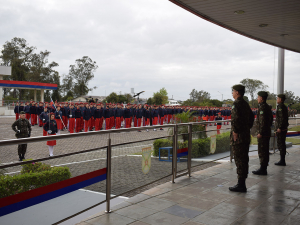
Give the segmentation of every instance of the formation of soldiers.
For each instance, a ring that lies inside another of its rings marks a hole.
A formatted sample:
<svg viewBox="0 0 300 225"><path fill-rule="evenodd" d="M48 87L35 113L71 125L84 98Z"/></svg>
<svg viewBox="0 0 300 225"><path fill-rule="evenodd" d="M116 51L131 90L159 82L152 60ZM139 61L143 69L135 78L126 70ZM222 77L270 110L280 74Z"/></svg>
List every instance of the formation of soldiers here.
<svg viewBox="0 0 300 225"><path fill-rule="evenodd" d="M16 121L19 117L19 112L23 111L26 113L26 117L30 122L32 126L37 125L41 127L49 120L49 113L54 113L57 126L59 131L66 129L71 133L78 132L86 132L94 130L96 131L104 129L115 129L146 126L155 125L161 125L169 123L176 123L181 122L174 115L189 111L192 113L194 121L215 121L219 113L223 121L224 120L231 119L231 109L228 107L221 108L213 107L201 107L154 105L143 104L145 105L128 104L125 106L122 104L104 103L85 103L81 102L77 103L62 102L58 103L50 104L46 102L32 102L21 103L17 103L14 109L16 116ZM47 134L44 130L42 135L46 136ZM217 124L212 122L211 126Z"/></svg>

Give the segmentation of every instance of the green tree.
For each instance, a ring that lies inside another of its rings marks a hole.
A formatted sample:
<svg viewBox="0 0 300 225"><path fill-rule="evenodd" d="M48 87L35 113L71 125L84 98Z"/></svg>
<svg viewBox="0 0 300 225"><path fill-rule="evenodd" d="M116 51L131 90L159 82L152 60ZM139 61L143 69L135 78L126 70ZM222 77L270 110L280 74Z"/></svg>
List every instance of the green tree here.
<svg viewBox="0 0 300 225"><path fill-rule="evenodd" d="M164 100L164 97L161 93L157 92L158 93L154 93L153 97L152 100L153 98L153 103L157 105L159 105L163 104Z"/></svg>
<svg viewBox="0 0 300 225"><path fill-rule="evenodd" d="M294 95L294 92L285 90L284 95L285 93L286 98L285 103L299 103L300 101L299 97Z"/></svg>
<svg viewBox="0 0 300 225"><path fill-rule="evenodd" d="M72 80L74 84L73 91L74 97L76 97L88 94L88 92L92 90L98 88L95 86L92 88L88 88L88 85L90 81L94 78L94 73L98 67L95 61L91 61L93 60L87 56L84 56L80 59L75 60L75 65L70 65L70 68L68 76L70 76L71 77L66 77L66 81ZM65 83L62 85L67 86Z"/></svg>
<svg viewBox="0 0 300 225"><path fill-rule="evenodd" d="M152 98L154 102L154 104L159 104L157 105L166 104L168 103L168 94L167 90L164 87L162 88L157 92L153 93L153 98Z"/></svg>
<svg viewBox="0 0 300 225"><path fill-rule="evenodd" d="M1 65L10 66L12 67L12 75L4 78L9 80L24 81L29 81L51 83L55 83L55 75L59 73L53 69L59 65L55 62L48 63L48 59L50 52L46 50L35 54L36 47L30 46L25 39L16 37L9 41L5 42L2 48L0 57L1 61ZM19 99L29 98L33 98L33 91L26 89L19 89L21 90L13 89L12 95L16 98L18 94ZM4 92L4 96L10 93L10 89L6 88Z"/></svg>
<svg viewBox="0 0 300 225"><path fill-rule="evenodd" d="M62 83L61 87L62 95L63 93L64 97L68 97L67 96L69 97L68 92L70 95L69 91L70 92L72 93L72 97L74 97L73 95L74 85L73 81L71 76L67 75L63 75Z"/></svg>
<svg viewBox="0 0 300 225"><path fill-rule="evenodd" d="M125 96L127 100L126 99L126 103L131 103L133 100L133 96L130 94L128 93L123 96Z"/></svg>
<svg viewBox="0 0 300 225"><path fill-rule="evenodd" d="M248 78L244 79L243 79L240 83L245 86L245 92L249 94L251 98L252 106L253 108L254 106L254 100L256 97L258 90L264 90L269 87L267 86L269 85L265 85L262 81Z"/></svg>
<svg viewBox="0 0 300 225"><path fill-rule="evenodd" d="M118 94L118 103L123 103L127 102L127 99L125 95L120 94L119 96Z"/></svg>
<svg viewBox="0 0 300 225"><path fill-rule="evenodd" d="M202 102L210 99L210 94L207 92L203 90L199 91L198 91L194 89L193 89L191 93L190 94L190 98L191 102L195 102L202 103Z"/></svg>
<svg viewBox="0 0 300 225"><path fill-rule="evenodd" d="M74 100L74 98L73 94L71 90L70 89L64 97L64 101L71 101L73 98Z"/></svg>
<svg viewBox="0 0 300 225"><path fill-rule="evenodd" d="M153 105L154 103L152 98L151 97L147 99L147 104L149 105Z"/></svg>
<svg viewBox="0 0 300 225"><path fill-rule="evenodd" d="M220 101L216 99L212 99L208 101L214 106L217 107L222 107L223 102Z"/></svg>
<svg viewBox="0 0 300 225"><path fill-rule="evenodd" d="M57 90L54 90L52 94L52 97L53 101L61 101L61 95L59 91L60 89L60 77L58 73L57 71L56 75L55 73L53 79L54 79L54 83L58 84L57 85Z"/></svg>
<svg viewBox="0 0 300 225"><path fill-rule="evenodd" d="M110 93L106 98L106 101L109 103L118 103L118 99L119 99L117 94L114 92Z"/></svg>

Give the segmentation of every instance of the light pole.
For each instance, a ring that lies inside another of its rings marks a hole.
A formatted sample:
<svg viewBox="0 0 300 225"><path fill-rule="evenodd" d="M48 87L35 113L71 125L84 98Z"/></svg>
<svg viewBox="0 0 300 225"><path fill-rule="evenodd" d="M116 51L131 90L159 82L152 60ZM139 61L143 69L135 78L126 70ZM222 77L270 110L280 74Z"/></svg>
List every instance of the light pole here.
<svg viewBox="0 0 300 225"><path fill-rule="evenodd" d="M223 101L223 94L218 91L222 96L222 103Z"/></svg>

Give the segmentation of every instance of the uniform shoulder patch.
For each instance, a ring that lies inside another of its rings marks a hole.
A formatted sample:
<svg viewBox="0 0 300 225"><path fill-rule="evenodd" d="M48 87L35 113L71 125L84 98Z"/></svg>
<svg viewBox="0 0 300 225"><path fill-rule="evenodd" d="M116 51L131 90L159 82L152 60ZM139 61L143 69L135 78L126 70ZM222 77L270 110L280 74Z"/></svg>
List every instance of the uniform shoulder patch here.
<svg viewBox="0 0 300 225"><path fill-rule="evenodd" d="M236 107L233 105L232 108L233 109Z"/></svg>
<svg viewBox="0 0 300 225"><path fill-rule="evenodd" d="M260 114L263 114L263 111L260 111Z"/></svg>
<svg viewBox="0 0 300 225"><path fill-rule="evenodd" d="M282 109L278 109L278 111L282 111Z"/></svg>

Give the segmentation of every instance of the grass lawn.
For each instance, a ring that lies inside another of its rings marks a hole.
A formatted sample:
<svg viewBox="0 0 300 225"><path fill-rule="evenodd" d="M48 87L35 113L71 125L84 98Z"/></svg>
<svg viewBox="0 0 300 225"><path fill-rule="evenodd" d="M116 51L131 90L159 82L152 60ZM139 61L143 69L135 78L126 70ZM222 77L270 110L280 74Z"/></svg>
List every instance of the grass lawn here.
<svg viewBox="0 0 300 225"><path fill-rule="evenodd" d="M293 145L300 145L300 139L294 138L286 138L287 143L288 142L292 142ZM257 138L252 137L251 140L251 144L253 145L257 145L258 144L257 139Z"/></svg>
<svg viewBox="0 0 300 225"><path fill-rule="evenodd" d="M300 131L300 126L294 126L296 127L292 127L287 130L291 131Z"/></svg>

